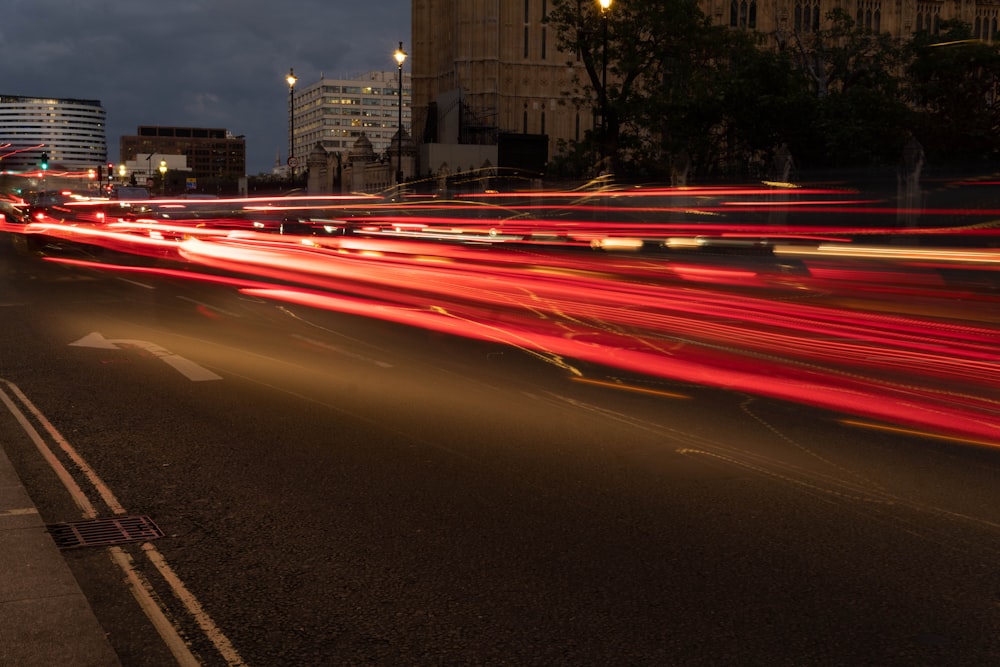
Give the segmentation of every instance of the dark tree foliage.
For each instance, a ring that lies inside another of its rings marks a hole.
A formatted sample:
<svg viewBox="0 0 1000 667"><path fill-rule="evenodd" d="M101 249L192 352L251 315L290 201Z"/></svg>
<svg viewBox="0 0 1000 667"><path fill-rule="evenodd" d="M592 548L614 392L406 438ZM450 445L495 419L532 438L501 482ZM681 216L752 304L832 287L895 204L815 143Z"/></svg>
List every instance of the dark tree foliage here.
<svg viewBox="0 0 1000 667"><path fill-rule="evenodd" d="M919 33L907 47L909 65L906 72L910 105L916 110L917 123L914 132L923 145L928 158L940 162L966 162L1000 157L1000 103L998 99L998 82L1000 78L1000 49L995 45L972 39L969 25L956 21L941 23L940 34Z"/></svg>
<svg viewBox="0 0 1000 667"><path fill-rule="evenodd" d="M752 32L728 31L726 53L716 63L719 69L716 88L723 110L721 127L723 140L720 167L723 173L733 175L766 175L754 171L754 164L760 170L775 148L783 144L791 146L807 146L815 142L814 124L805 121L814 117L818 105L805 80L795 68L793 60L788 52L762 48Z"/></svg>
<svg viewBox="0 0 1000 667"><path fill-rule="evenodd" d="M760 175L779 147L788 147L798 167L852 167L897 164L907 140L915 136L925 147L929 160L996 158L1000 152L1000 106L996 102L1000 57L997 46L971 40L968 25L944 22L942 37L919 34L910 44L862 28L841 8L828 13L824 29L788 34L771 34L712 26L693 0L615 0L605 16L595 0L553 0L549 23L554 27L560 49L583 63L583 73L565 101L600 114L606 103L607 132L591 131L579 144L568 144L554 163L563 174L594 175L602 155L609 157L616 175L679 179L720 175L735 177ZM607 58L607 89L602 88L604 54Z"/></svg>
<svg viewBox="0 0 1000 667"><path fill-rule="evenodd" d="M901 68L901 53L894 40L886 34L876 34L863 29L841 8L827 13L828 29L796 35L792 41L798 69L805 77L817 102L808 120L812 125L812 131L804 134L805 142L791 141L789 145L801 164L820 166L864 166L897 162L913 121L902 96L900 82L896 74Z"/></svg>
<svg viewBox="0 0 1000 667"><path fill-rule="evenodd" d="M592 108L598 116L602 110L602 100L606 100L607 130L605 137L590 136L596 158L606 153L615 163L641 143L637 136L646 129L636 124L648 105L648 80L655 80L662 75L663 64L670 58L683 62L688 51L688 40L705 28L705 21L694 0L646 1L620 1L613 3L605 17L596 0L554 0L547 22L555 28L559 48L565 53L578 57L586 71L586 80L578 80L576 89L568 96L570 102L581 108ZM605 53L607 58L607 87L603 88ZM605 50L605 24L608 37Z"/></svg>

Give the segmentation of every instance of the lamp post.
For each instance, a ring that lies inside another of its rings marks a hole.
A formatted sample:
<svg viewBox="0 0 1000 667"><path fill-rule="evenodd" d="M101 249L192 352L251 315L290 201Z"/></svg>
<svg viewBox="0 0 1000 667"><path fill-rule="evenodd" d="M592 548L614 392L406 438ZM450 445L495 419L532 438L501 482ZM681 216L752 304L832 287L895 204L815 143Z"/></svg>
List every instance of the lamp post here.
<svg viewBox="0 0 1000 667"><path fill-rule="evenodd" d="M608 25L608 12L613 0L598 0L601 10L603 39L602 50L601 106L601 131L600 142L602 163L607 159L607 110L608 104L606 84L607 72Z"/></svg>
<svg viewBox="0 0 1000 667"><path fill-rule="evenodd" d="M397 162L396 181L398 185L403 181L402 159L403 127L402 121L403 95L403 79L402 68L407 55L403 48L403 44L400 40L398 49L394 52L394 57L397 62L398 68L398 81L399 85L398 94L398 125Z"/></svg>
<svg viewBox="0 0 1000 667"><path fill-rule="evenodd" d="M165 160L161 160L159 164L159 171L161 175L161 196L165 194L165 177L167 170L167 164Z"/></svg>
<svg viewBox="0 0 1000 667"><path fill-rule="evenodd" d="M126 164L123 162L119 164L119 173L120 182L123 186L126 181L127 169Z"/></svg>
<svg viewBox="0 0 1000 667"><path fill-rule="evenodd" d="M292 176L294 177L296 161L294 154L294 87L297 80L294 74L293 68L290 68L288 75L286 77L286 81L289 87L289 150L288 165Z"/></svg>

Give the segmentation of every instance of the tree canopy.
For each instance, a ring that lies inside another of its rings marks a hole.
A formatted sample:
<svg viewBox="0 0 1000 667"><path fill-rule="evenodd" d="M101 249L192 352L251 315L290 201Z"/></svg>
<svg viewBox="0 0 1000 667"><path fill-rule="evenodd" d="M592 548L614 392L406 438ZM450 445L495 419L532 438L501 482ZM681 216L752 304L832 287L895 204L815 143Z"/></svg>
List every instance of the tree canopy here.
<svg viewBox="0 0 1000 667"><path fill-rule="evenodd" d="M969 25L944 21L937 36L919 32L911 41L865 30L840 8L827 13L824 29L781 35L711 25L694 0L618 0L604 13L595 0L553 0L548 23L554 27L561 52L577 56L584 66L565 102L590 110L605 121L578 144L566 147L566 157L580 168L600 169L603 157L618 174L682 179L687 175L753 175L768 165L778 149L790 151L801 167L849 167L897 163L906 142L915 136L925 147L929 160L996 158L1000 147L1000 111L994 103L1000 66L998 46L971 39Z"/></svg>

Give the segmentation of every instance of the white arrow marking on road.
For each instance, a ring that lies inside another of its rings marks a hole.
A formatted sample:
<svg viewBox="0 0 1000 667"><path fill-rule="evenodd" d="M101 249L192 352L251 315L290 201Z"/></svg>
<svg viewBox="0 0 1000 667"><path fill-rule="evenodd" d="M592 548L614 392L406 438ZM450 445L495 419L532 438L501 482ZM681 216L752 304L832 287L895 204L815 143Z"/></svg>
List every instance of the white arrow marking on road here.
<svg viewBox="0 0 1000 667"><path fill-rule="evenodd" d="M159 358L192 381L205 381L219 380L223 378L194 362L175 354L154 343L139 340L125 339L108 339L98 332L94 332L68 345L72 346L89 347L103 349L118 349L122 346L140 348Z"/></svg>

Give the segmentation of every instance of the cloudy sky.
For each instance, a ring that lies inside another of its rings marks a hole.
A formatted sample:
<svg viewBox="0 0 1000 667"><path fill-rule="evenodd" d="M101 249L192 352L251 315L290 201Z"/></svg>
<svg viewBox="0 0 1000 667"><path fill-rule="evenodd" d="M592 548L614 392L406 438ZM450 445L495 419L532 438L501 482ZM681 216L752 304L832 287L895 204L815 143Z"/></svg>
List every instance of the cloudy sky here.
<svg viewBox="0 0 1000 667"><path fill-rule="evenodd" d="M410 44L410 0L372 0L364 2L341 0L4 0L0 32L0 94L9 95L100 100L107 113L109 158L117 161L119 136L135 134L138 125L221 127L246 137L248 174L269 172L279 149L283 160L287 155L288 89L285 77L292 66L302 86L317 82L322 73L329 77L352 76L374 70L395 71L392 54L400 41Z"/></svg>

